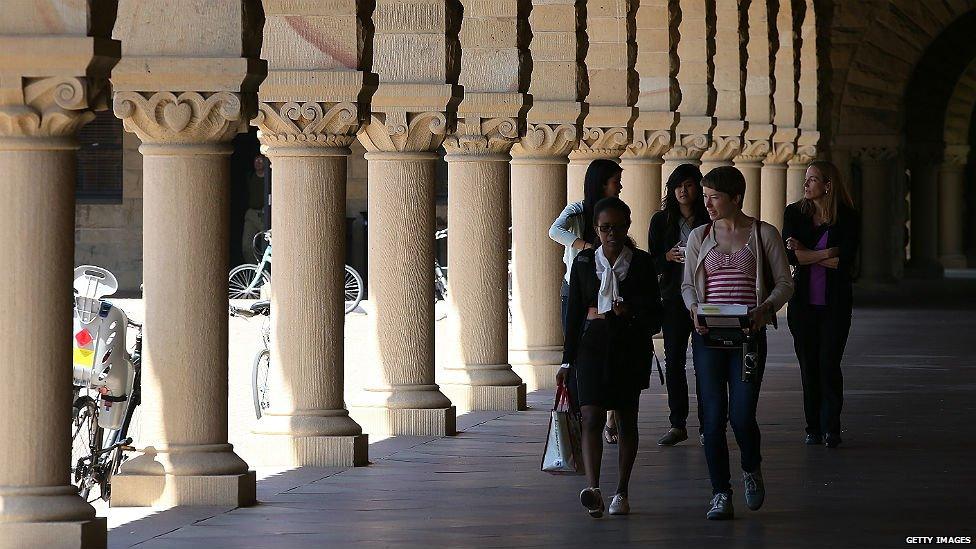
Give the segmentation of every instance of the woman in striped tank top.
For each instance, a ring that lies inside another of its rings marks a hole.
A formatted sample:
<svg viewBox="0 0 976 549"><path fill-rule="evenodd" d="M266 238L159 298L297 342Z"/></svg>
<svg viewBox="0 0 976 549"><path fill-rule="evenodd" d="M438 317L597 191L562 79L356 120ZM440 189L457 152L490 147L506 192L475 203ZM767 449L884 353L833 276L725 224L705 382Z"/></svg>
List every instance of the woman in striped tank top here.
<svg viewBox="0 0 976 549"><path fill-rule="evenodd" d="M765 493L760 464L760 435L756 414L761 379L766 357L766 324L775 321L775 314L793 294L793 284L782 239L776 228L746 215L741 211L746 181L735 167L720 167L709 172L702 180L704 202L711 222L692 231L687 245L682 297L692 316L696 332L692 339L695 372L698 379L705 451L713 493L707 518L715 520L732 519L733 511L726 426L730 419L740 451L746 504L752 510L758 510L763 504ZM741 348L727 349L706 347L703 336L708 330L697 322L697 305L706 304L736 304L749 306L752 325L749 331L755 341L758 357L758 374L753 381L742 381L743 352Z"/></svg>

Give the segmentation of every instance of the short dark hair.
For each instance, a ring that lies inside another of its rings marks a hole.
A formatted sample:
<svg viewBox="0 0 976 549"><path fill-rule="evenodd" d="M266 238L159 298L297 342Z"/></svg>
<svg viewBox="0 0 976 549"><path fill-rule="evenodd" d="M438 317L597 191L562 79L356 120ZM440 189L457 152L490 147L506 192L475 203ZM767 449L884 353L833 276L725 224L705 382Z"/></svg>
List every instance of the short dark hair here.
<svg viewBox="0 0 976 549"><path fill-rule="evenodd" d="M727 194L733 199L737 196L744 198L746 187L746 183L743 175L738 169L732 166L720 166L709 171L702 179L701 183L702 187L709 188Z"/></svg>
<svg viewBox="0 0 976 549"><path fill-rule="evenodd" d="M631 210L627 204L617 197L606 197L597 202L594 207L593 223L595 223L601 213L605 210L611 209L616 210L624 214L630 223L631 217Z"/></svg>

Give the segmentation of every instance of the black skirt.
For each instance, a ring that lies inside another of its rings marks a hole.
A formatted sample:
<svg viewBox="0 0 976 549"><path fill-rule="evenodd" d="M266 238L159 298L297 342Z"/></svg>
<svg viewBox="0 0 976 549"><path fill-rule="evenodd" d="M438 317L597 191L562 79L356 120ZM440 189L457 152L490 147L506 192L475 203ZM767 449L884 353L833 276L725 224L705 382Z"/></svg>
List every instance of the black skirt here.
<svg viewBox="0 0 976 549"><path fill-rule="evenodd" d="M635 363L632 355L629 351L636 342L629 341L627 335L611 329L611 321L604 319L586 320L581 337L576 361L573 365L576 381L576 399L580 406L593 405L612 410L637 410L640 391L648 386L646 365Z"/></svg>

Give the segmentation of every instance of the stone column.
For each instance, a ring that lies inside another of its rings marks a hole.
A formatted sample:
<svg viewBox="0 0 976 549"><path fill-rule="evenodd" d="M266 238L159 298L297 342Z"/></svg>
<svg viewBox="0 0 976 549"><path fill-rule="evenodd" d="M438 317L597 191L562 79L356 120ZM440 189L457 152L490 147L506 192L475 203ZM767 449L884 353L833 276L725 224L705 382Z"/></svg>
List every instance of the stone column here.
<svg viewBox="0 0 976 549"><path fill-rule="evenodd" d="M671 135L670 131L634 131L639 138L627 149L622 158L623 175L621 199L629 205L632 211L632 222L630 234L640 249L648 250L648 230L651 217L661 208L662 198L662 155L670 147Z"/></svg>
<svg viewBox="0 0 976 549"><path fill-rule="evenodd" d="M112 504L117 506L246 505L255 501L255 475L227 441L227 336L226 274L228 269L227 239L231 140L248 116L242 109L241 94L229 92L197 93L115 91L114 110L128 131L136 133L142 141L144 192L144 268L145 334L142 383L143 453L123 464L122 473L114 478Z"/></svg>
<svg viewBox="0 0 976 549"><path fill-rule="evenodd" d="M368 236L370 307L370 326L380 376L371 380L353 409L355 416L370 432L432 436L456 433L456 409L435 383L434 356L434 313L433 300L434 218L437 149L443 140L448 125L442 112L407 113L394 111L374 114L358 135L365 148L368 165L370 230Z"/></svg>
<svg viewBox="0 0 976 549"><path fill-rule="evenodd" d="M462 409L485 410L525 410L526 386L513 371L508 358L508 279L509 151L518 135L516 118L498 118L483 120L475 115L460 125L459 134L446 139L449 184L448 203L448 225L451 233L448 239L450 312L448 318L453 340L457 341L458 351L443 372L443 391Z"/></svg>
<svg viewBox="0 0 976 549"><path fill-rule="evenodd" d="M90 52L80 67L64 60L61 68L68 74L83 74L95 48L105 55L98 70L88 78L67 76L0 78L0 169L4 175L0 183L0 231L8 237L5 252L9 267L0 294L5 311L0 317L0 339L6 356L0 364L0 399L10 412L0 426L6 444L0 452L0 547L106 547L106 523L68 482L70 477L71 357L70 347L72 306L68 296L72 281L74 249L76 131L95 116L88 109L98 104L107 83L104 78L118 55L118 42L83 37L77 38L54 38L50 47L45 49L44 37L2 38L3 47L33 52L22 60L39 64L30 68L33 75L43 59L54 60L66 50ZM19 69L3 65L2 70Z"/></svg>
<svg viewBox="0 0 976 549"><path fill-rule="evenodd" d="M346 161L359 124L358 109L354 103L286 102L262 102L254 124L259 127L263 151L273 163L275 214L273 222L275 264L272 303L271 369L272 385L284 389L276 393L270 409L263 414L254 429L254 455L266 464L308 466L346 466L367 464L368 442L360 427L349 415L344 403L344 289L346 182Z"/></svg>
<svg viewBox="0 0 976 549"><path fill-rule="evenodd" d="M704 152L701 158L701 170L703 174L717 167L734 165L732 159L738 155L742 148L741 128L742 122L723 121L719 121L718 125L714 131L711 145L708 150ZM733 131L735 125L739 126L740 135L729 134L728 132ZM718 133L721 129L725 129L724 133Z"/></svg>
<svg viewBox="0 0 976 549"><path fill-rule="evenodd" d="M894 252L891 248L891 232L899 228L894 225L891 205L886 201L875 208L865 208L861 209L862 221L861 248L861 277L864 281L877 282L888 282L893 280L893 274L890 267L890 258ZM892 182L891 163L897 152L891 147L865 147L852 151L854 157L860 161L862 182L862 197L893 196L900 201L900 194L892 192Z"/></svg>
<svg viewBox="0 0 976 549"><path fill-rule="evenodd" d="M964 219L963 215L964 201L965 167L968 155L968 147L955 147L951 146L947 148L945 161L943 162L939 176L939 258L944 268L966 268L967 260L963 250Z"/></svg>
<svg viewBox="0 0 976 549"><path fill-rule="evenodd" d="M783 218L786 202L787 172L787 163L794 153L794 147L792 143L775 143L773 149L767 156L762 166L761 174L760 210L759 215L760 219L775 226L778 230L782 231Z"/></svg>
<svg viewBox="0 0 976 549"><path fill-rule="evenodd" d="M909 167L911 175L910 228L910 242L911 256L908 267L912 275L925 278L940 277L942 273L942 266L938 260L939 250L939 228L940 220L938 216L940 206L939 193L940 189L939 180L943 145L939 144L917 144L909 147Z"/></svg>
<svg viewBox="0 0 976 549"><path fill-rule="evenodd" d="M567 174L567 204L575 202L580 202L584 200L584 193L585 175L589 165L593 160L600 157L588 155L585 151L574 150L570 154L568 159Z"/></svg>
<svg viewBox="0 0 976 549"><path fill-rule="evenodd" d="M743 210L748 216L759 217L761 209L761 178L762 164L769 152L769 140L759 139L752 141L747 141L742 153L735 157L734 165L743 174L746 184L746 190L743 205Z"/></svg>
<svg viewBox="0 0 976 549"><path fill-rule="evenodd" d="M664 163L662 167L661 182L661 196L667 195L666 183L672 172L679 166L686 163L701 166L701 157L710 146L711 140L707 134L692 134L679 137L676 142L663 156Z"/></svg>
<svg viewBox="0 0 976 549"><path fill-rule="evenodd" d="M577 130L572 124L529 124L526 136L513 148L511 166L513 267L512 336L509 355L515 371L526 383L529 391L555 386L555 373L561 363L563 339L559 292L565 269L562 259L564 249L548 238L548 228L565 206L567 156L576 144Z"/></svg>

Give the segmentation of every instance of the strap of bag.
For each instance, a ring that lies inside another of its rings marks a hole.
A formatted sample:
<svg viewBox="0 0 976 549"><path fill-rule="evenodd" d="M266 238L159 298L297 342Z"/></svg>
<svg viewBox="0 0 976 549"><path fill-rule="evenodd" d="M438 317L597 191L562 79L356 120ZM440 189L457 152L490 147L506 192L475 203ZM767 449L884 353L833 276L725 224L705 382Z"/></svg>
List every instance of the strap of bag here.
<svg viewBox="0 0 976 549"><path fill-rule="evenodd" d="M554 404L553 407L553 411L570 411L570 401L568 391L565 385L559 384L556 391Z"/></svg>
<svg viewBox="0 0 976 549"><path fill-rule="evenodd" d="M761 234L762 222L757 219L755 222L755 227L757 235L757 246L763 258L762 263L762 274L765 287L770 291L775 286L775 282L765 249ZM777 321L775 313L772 318L772 322L774 329L778 329Z"/></svg>

